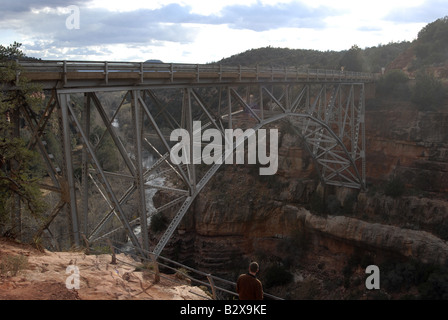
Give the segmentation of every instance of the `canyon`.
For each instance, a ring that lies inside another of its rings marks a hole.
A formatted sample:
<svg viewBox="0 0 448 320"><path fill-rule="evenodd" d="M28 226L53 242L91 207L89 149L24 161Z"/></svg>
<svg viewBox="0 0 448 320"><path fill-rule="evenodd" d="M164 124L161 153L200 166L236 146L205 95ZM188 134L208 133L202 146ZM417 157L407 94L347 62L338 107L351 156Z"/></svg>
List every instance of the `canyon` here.
<svg viewBox="0 0 448 320"><path fill-rule="evenodd" d="M389 263L416 263L430 265L445 266L448 258L448 182L448 112L421 112L408 103L395 100L367 101L366 115L367 189L360 191L349 189L322 186L318 180L310 157L301 146L299 138L287 132L288 123L275 123L280 135L279 152L279 170L275 176L261 177L254 168L247 165L225 165L204 190L184 218L163 254L204 271L235 279L239 273L246 271L248 261L257 260L262 264L261 279L271 284L267 271L277 266L292 276L292 280L283 284L269 286L268 290L281 297L295 299L305 298L324 299L418 297L417 288L410 285L398 292L367 290L364 285L366 262L378 265ZM399 181L400 194L388 192L388 187L397 188L392 181ZM155 196L155 201L164 197L162 192ZM382 276L388 280L390 275L383 272ZM154 242L158 235L151 235Z"/></svg>

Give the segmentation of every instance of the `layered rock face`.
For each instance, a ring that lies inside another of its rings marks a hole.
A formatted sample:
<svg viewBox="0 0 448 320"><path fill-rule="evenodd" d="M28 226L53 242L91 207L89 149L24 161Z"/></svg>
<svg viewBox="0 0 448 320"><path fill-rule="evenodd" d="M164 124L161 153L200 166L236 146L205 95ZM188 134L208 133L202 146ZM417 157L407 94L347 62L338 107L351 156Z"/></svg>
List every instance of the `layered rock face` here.
<svg viewBox="0 0 448 320"><path fill-rule="evenodd" d="M412 230L384 224L366 222L358 219L342 216L331 216L325 217L314 215L305 210L297 209L298 218L303 221L306 228L320 233L325 237L331 237L351 243L369 250L389 252L397 256L411 257L424 263L443 264L447 263L448 253L448 243L430 233L425 231Z"/></svg>
<svg viewBox="0 0 448 320"><path fill-rule="evenodd" d="M420 112L412 110L408 105L392 102L389 109L367 110L366 115L367 175L370 181L386 179L393 175L400 176L408 186L425 191L444 193L448 192L448 112Z"/></svg>

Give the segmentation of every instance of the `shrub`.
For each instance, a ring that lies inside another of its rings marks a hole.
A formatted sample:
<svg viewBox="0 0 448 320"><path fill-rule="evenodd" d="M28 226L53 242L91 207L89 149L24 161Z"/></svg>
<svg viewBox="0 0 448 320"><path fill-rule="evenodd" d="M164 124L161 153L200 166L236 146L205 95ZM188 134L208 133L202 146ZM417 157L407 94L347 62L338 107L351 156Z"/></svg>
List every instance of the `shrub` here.
<svg viewBox="0 0 448 320"><path fill-rule="evenodd" d="M357 204L357 199L358 199L356 194L349 194L345 199L342 206L342 214L348 216L352 215L354 214L355 206L356 202Z"/></svg>
<svg viewBox="0 0 448 320"><path fill-rule="evenodd" d="M268 267L265 274L265 284L266 288L270 288L276 286L289 284L293 279L293 275L290 272L286 270L286 268L280 265L273 265L269 267Z"/></svg>
<svg viewBox="0 0 448 320"><path fill-rule="evenodd" d="M309 205L309 210L317 214L324 214L325 212L326 207L324 199L318 192L315 192L311 197Z"/></svg>
<svg viewBox="0 0 448 320"><path fill-rule="evenodd" d="M184 268L180 268L176 271L175 276L175 278L181 280L185 280L189 279L188 276L190 271Z"/></svg>
<svg viewBox="0 0 448 320"><path fill-rule="evenodd" d="M151 217L150 230L155 233L159 232L160 231L165 230L168 224L168 219L162 214L164 213L159 212Z"/></svg>
<svg viewBox="0 0 448 320"><path fill-rule="evenodd" d="M408 84L409 78L403 71L399 70L392 70L380 79L377 84L377 93L382 96L394 97L394 98L403 100L409 98L410 92Z"/></svg>
<svg viewBox="0 0 448 320"><path fill-rule="evenodd" d="M285 257L282 261L286 267L287 266L294 265L295 261L299 258L304 254L305 254L308 249L309 245L308 239L305 232L303 228L298 228L291 232L290 236L281 240L277 246L277 250L281 255L285 255Z"/></svg>
<svg viewBox="0 0 448 320"><path fill-rule="evenodd" d="M448 299L448 269L445 267L432 264L427 264L412 260L399 262L395 261L394 262L390 261L384 263L380 266L381 274L381 284L388 292L399 292L408 291L413 287L419 288L418 289L419 296L412 296L412 294L408 294L404 297L409 298L429 299L433 300L438 299Z"/></svg>
<svg viewBox="0 0 448 320"><path fill-rule="evenodd" d="M445 269L445 272L439 271L433 272L428 278L426 282L422 283L419 287L420 298L422 299L439 300L443 299L444 300L448 299L448 275Z"/></svg>
<svg viewBox="0 0 448 320"><path fill-rule="evenodd" d="M18 272L28 267L28 259L26 256L20 255L15 255L11 256L7 256L0 264L0 274L2 275L11 276L15 276L19 273Z"/></svg>
<svg viewBox="0 0 448 320"><path fill-rule="evenodd" d="M385 195L395 198L399 197L403 195L405 190L405 186L401 179L396 177L392 179L386 184L385 189L384 191Z"/></svg>
<svg viewBox="0 0 448 320"><path fill-rule="evenodd" d="M416 76L416 83L412 95L412 101L416 104L420 111L431 111L439 109L442 104L446 94L443 85L441 81L430 74L426 72L419 72Z"/></svg>
<svg viewBox="0 0 448 320"><path fill-rule="evenodd" d="M326 203L326 209L329 215L338 215L342 213L342 206L340 202L337 197L338 196L333 195L329 195L327 198Z"/></svg>

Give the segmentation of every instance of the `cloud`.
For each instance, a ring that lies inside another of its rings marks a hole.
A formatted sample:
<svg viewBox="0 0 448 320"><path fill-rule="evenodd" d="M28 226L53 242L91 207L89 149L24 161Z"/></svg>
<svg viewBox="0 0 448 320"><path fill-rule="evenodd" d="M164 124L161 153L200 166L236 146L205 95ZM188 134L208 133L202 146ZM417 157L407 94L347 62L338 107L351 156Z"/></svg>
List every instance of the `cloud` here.
<svg viewBox="0 0 448 320"><path fill-rule="evenodd" d="M100 8L80 8L80 29L67 29L65 23L71 13L64 14L54 11L34 13L30 11L23 11L17 20L17 16L0 22L0 27L12 29L25 35L33 41L44 39L52 41L51 45L57 45L71 47L125 43L132 44L150 44L155 41L170 41L182 43L187 43L194 40L194 34L190 28L181 23L188 21L186 11L181 12L173 10L173 5L157 10L137 10L129 12L113 12ZM177 12L177 16L172 13Z"/></svg>
<svg viewBox="0 0 448 320"><path fill-rule="evenodd" d="M426 0L425 2L418 6L396 9L389 13L384 19L395 22L406 23L429 23L443 17L448 14L448 1L444 0Z"/></svg>
<svg viewBox="0 0 448 320"><path fill-rule="evenodd" d="M383 29L380 27L376 26L372 26L368 25L370 26L363 26L356 28L357 31L366 32L371 32L380 31Z"/></svg>
<svg viewBox="0 0 448 320"><path fill-rule="evenodd" d="M89 6L91 0L26 0L22 1L12 0L5 0L0 17L0 29L11 30L16 34L20 34L24 43L24 49L34 56L40 57L71 56L96 56L114 55L109 52L114 44L140 48L166 46L167 42L179 45L194 43L199 33L212 26L221 26L235 30L246 30L254 32L265 32L285 28L323 28L325 24L324 19L336 12L326 7L312 8L297 1L277 4L264 4L258 1L249 5L231 5L223 6L220 11L212 14L196 14L191 6L172 3L153 9L138 9L126 11L113 11L106 8ZM80 29L66 29L66 21L71 12L62 9L74 4L80 8ZM219 38L223 35L215 34Z"/></svg>
<svg viewBox="0 0 448 320"><path fill-rule="evenodd" d="M92 1L90 0L47 0L43 1L35 0L2 0L0 14L0 18L6 20L10 20L20 18L24 16L24 14L30 13L33 9L36 10L40 10L46 8L52 8L54 9L67 7L73 5L82 6Z"/></svg>
<svg viewBox="0 0 448 320"><path fill-rule="evenodd" d="M91 45L101 43L105 44L122 43L142 43L154 41L171 41L185 43L193 41L195 36L194 32L195 28L189 27L189 24L210 25L227 25L231 28L258 31L264 31L289 27L304 28L308 27L319 28L324 26L323 18L330 14L330 10L323 8L313 9L297 2L274 5L264 5L259 2L251 6L237 5L224 7L219 14L209 15L204 15L192 13L192 7L175 4L170 4L157 9L141 9L124 12L110 11L104 8L91 8L83 6L90 1L84 0L52 0L40 1L36 0L16 1L8 0L4 6L4 19L0 23L0 27L11 29L37 39L45 37L67 46ZM65 21L69 15L53 9L73 4L80 5L81 28L77 30L69 30L65 28ZM53 10L32 11L31 8L37 9L52 8Z"/></svg>
<svg viewBox="0 0 448 320"><path fill-rule="evenodd" d="M323 7L313 8L299 2L282 3L271 5L264 5L257 1L257 4L249 6L239 5L228 6L223 8L219 17L213 17L210 19L211 23L215 23L228 24L231 28L242 29L247 29L255 31L267 31L286 27L299 28L323 28L325 25L324 19L337 12L335 10Z"/></svg>
<svg viewBox="0 0 448 320"><path fill-rule="evenodd" d="M441 12L448 12L448 0L428 0L423 6L405 7L393 11L383 18L390 6L384 9L372 2L370 10L354 6L352 1L330 2L315 0L311 3L304 0L261 0L220 2L218 6L211 2L205 5L198 0L159 0L145 3L145 8L137 8L140 2L131 0L111 2L92 0L2 0L0 15L0 30L4 36L0 40L7 41L12 34L32 56L41 57L78 58L107 58L111 59L144 56L149 52L163 60L184 58L210 61L229 53L233 54L255 47L274 45L317 49L321 50L339 48L348 43L367 43L382 38L386 29L405 25L409 29L409 22L435 20ZM80 8L80 29L66 29L66 21L70 14L67 8L74 4ZM121 5L126 6L125 10L120 9Z"/></svg>

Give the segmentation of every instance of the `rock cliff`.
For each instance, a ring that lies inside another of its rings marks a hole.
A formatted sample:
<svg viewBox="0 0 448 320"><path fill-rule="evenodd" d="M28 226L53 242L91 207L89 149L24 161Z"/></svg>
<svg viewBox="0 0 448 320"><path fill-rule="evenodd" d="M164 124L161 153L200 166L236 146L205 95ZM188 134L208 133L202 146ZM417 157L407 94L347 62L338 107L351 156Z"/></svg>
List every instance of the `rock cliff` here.
<svg viewBox="0 0 448 320"><path fill-rule="evenodd" d="M363 248L389 252L397 256L402 255L406 257L411 257L424 263L443 264L447 263L448 253L448 243L430 233L425 231L413 230L377 223L371 223L358 219L342 216L331 216L325 217L314 215L307 211L299 208L293 208L297 213L298 220L301 220L305 227L315 232L321 233L325 237L329 237L348 242Z"/></svg>
<svg viewBox="0 0 448 320"><path fill-rule="evenodd" d="M376 110L366 110L367 175L370 181L386 180L394 174L400 176L408 186L424 191L446 193L448 188L448 112L420 112L413 110L409 105L391 101L387 106Z"/></svg>

